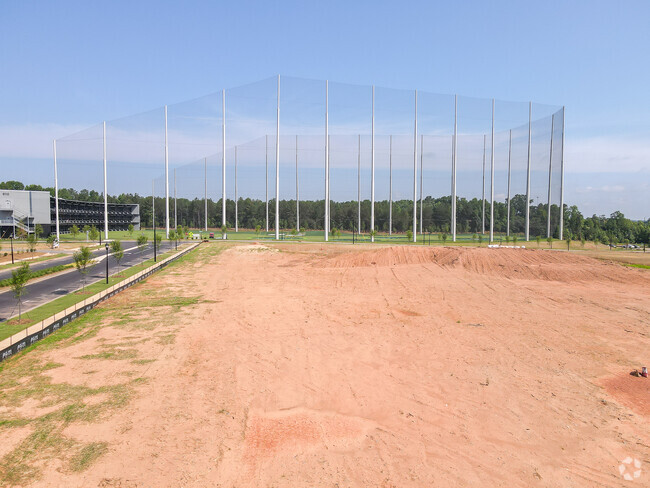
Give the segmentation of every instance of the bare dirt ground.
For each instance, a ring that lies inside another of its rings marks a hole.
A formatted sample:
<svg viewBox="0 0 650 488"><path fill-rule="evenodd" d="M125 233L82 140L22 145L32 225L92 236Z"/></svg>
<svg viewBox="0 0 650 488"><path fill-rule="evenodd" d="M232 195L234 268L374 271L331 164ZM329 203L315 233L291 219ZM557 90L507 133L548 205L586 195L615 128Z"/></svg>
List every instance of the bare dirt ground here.
<svg viewBox="0 0 650 488"><path fill-rule="evenodd" d="M650 379L631 377L629 372L650 362L650 272L564 252L508 249L325 246L320 244L238 245L209 244L141 285L133 287L44 341L36 349L3 364L0 383L0 485L62 487L426 487L432 486L577 487L650 486ZM640 471L631 462L622 475L618 468L627 457L641 461ZM622 476L639 472L630 482Z"/></svg>

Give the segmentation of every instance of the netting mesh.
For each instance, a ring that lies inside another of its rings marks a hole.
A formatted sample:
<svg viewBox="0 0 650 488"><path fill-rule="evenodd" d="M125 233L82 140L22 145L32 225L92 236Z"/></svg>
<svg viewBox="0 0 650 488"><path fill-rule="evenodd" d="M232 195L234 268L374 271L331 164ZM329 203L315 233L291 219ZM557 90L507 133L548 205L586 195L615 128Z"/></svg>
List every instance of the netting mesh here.
<svg viewBox="0 0 650 488"><path fill-rule="evenodd" d="M288 77L274 77L105 123L97 125L57 141L59 195L102 201L104 189L104 148L106 152L106 186L111 202L131 196L148 197L141 204L140 215L143 226L153 225L152 205L155 209L157 227L221 228L275 230L277 197L279 229L321 230L328 227L358 232L453 232L453 192L456 196L456 234L468 240L473 234L524 235L528 224L531 236L560 236L561 209L563 109L534 104L529 125L529 104L428 93L417 91L337 83ZM456 182L453 186L452 161L456 160Z"/></svg>

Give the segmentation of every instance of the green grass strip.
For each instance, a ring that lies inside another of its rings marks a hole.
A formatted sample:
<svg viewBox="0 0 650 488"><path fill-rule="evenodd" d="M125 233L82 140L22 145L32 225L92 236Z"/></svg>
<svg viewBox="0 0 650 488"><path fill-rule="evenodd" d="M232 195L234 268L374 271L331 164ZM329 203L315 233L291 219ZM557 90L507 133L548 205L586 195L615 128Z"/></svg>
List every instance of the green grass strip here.
<svg viewBox="0 0 650 488"><path fill-rule="evenodd" d="M629 263L624 263L625 266L637 268L642 269L650 269L650 265L639 264Z"/></svg>
<svg viewBox="0 0 650 488"><path fill-rule="evenodd" d="M45 256L41 256L37 258L32 259L25 261L31 264L60 258L65 257L65 254L58 253L53 255ZM3 270L12 268L16 268L21 265L23 261L20 261L13 264L9 263L0 265L0 270ZM20 259L23 257L20 255L15 256Z"/></svg>
<svg viewBox="0 0 650 488"><path fill-rule="evenodd" d="M35 271L29 273L28 279L32 279L44 276L62 271L71 268L75 265L71 264L59 265L44 269ZM6 278L8 279L0 280L0 287L6 287L11 285L11 278Z"/></svg>

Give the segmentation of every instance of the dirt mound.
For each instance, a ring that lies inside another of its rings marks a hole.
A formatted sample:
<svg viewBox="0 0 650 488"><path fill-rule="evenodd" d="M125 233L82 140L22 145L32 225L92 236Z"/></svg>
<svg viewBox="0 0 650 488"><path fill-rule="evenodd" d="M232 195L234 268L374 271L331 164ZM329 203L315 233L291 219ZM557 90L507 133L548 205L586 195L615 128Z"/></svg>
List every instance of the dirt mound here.
<svg viewBox="0 0 650 488"><path fill-rule="evenodd" d="M329 258L316 264L318 266L338 268L350 268L374 266L381 267L391 266L436 264L442 268L464 269L470 272L507 278L538 279L552 281L609 281L621 283L632 283L649 284L650 278L637 270L624 267L618 264L598 260L570 253L529 249L497 248L473 248L451 247L424 248L401 246L359 252L353 251Z"/></svg>

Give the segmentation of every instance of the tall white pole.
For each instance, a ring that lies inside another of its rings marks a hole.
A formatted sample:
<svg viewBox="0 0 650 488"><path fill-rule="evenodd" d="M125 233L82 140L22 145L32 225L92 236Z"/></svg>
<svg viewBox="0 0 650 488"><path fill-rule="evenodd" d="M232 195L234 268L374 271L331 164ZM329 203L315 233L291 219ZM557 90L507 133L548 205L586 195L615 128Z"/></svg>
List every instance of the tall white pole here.
<svg viewBox="0 0 650 488"><path fill-rule="evenodd" d="M392 133L389 137L389 235L392 235L392 176Z"/></svg>
<svg viewBox="0 0 650 488"><path fill-rule="evenodd" d="M483 159L482 168L482 234L485 234L485 176L486 154L486 135L484 135Z"/></svg>
<svg viewBox="0 0 650 488"><path fill-rule="evenodd" d="M494 157L495 155L494 151L495 133L495 100L493 97L492 102L492 119L491 142L491 167L490 174L491 178L490 195L490 233L489 238L490 242L494 242L494 183L495 161Z"/></svg>
<svg viewBox="0 0 650 488"><path fill-rule="evenodd" d="M276 133L276 181L275 204L275 236L276 240L279 240L279 176L280 154L279 143L280 145L280 75L278 75L277 82L277 110Z"/></svg>
<svg viewBox="0 0 650 488"><path fill-rule="evenodd" d="M265 192L266 222L266 232L269 233L269 210L268 187L268 135L265 136L266 143L265 162L266 160L265 182L266 180L265 187Z"/></svg>
<svg viewBox="0 0 650 488"><path fill-rule="evenodd" d="M325 220L324 225L324 239L327 243L329 239L329 170L329 153L328 110L328 80L326 80L325 103L325 192L324 203L325 207L324 212L324 216Z"/></svg>
<svg viewBox="0 0 650 488"><path fill-rule="evenodd" d="M237 146L235 146L235 151L234 155L235 159L234 176L235 180L234 194L235 200L235 232L238 233L238 192L237 169Z"/></svg>
<svg viewBox="0 0 650 488"><path fill-rule="evenodd" d="M372 89L372 111L371 134L371 221L370 225L371 233L371 242L374 242L375 218L375 147L375 87L373 84Z"/></svg>
<svg viewBox="0 0 650 488"><path fill-rule="evenodd" d="M55 189L55 215L56 233L56 237L57 241L60 240L59 213L58 190L58 178L57 159L56 144L56 140L53 140L54 169Z"/></svg>
<svg viewBox="0 0 650 488"><path fill-rule="evenodd" d="M452 241L456 243L457 231L457 213L456 209L457 205L457 198L456 193L457 187L456 183L457 161L457 118L458 112L457 95L455 95L454 102L454 128L452 146L452 218Z"/></svg>
<svg viewBox="0 0 650 488"><path fill-rule="evenodd" d="M552 171L553 149L553 143L554 121L555 115L553 113L551 123L550 147L549 164L548 187L547 214L547 237L551 237L551 208L552 186Z"/></svg>
<svg viewBox="0 0 650 488"><path fill-rule="evenodd" d="M328 235L331 229L331 190L329 186L328 187L327 196L326 200L327 212L327 223ZM328 152L328 180L329 182L330 175L331 163L330 165L331 151L331 135L328 135L328 146L330 149Z"/></svg>
<svg viewBox="0 0 650 488"><path fill-rule="evenodd" d="M561 168L560 183L560 213L559 232L559 236L560 240L563 240L564 214L564 150L565 128L565 106L562 109L562 127L561 150L561 157L560 164Z"/></svg>
<svg viewBox="0 0 650 488"><path fill-rule="evenodd" d="M417 121L418 123L417 114L417 90L415 90L414 122L414 152L413 175L413 233L413 242L417 242L417 138L418 132Z"/></svg>
<svg viewBox="0 0 650 488"><path fill-rule="evenodd" d="M530 240L530 205L531 173L531 155L532 133L532 102L529 102L529 113L528 136L527 172L526 198L525 221L525 240L528 241Z"/></svg>
<svg viewBox="0 0 650 488"><path fill-rule="evenodd" d="M170 225L170 214L169 209L170 205L169 198L169 185L168 162L168 119L167 104L164 108L165 124L165 144L164 148L165 170L165 183L166 205L166 238L169 239Z"/></svg>
<svg viewBox="0 0 650 488"><path fill-rule="evenodd" d="M105 239L108 240L108 213L107 190L107 160L106 127L106 123L104 120L103 125L103 162L104 184L104 223Z"/></svg>
<svg viewBox="0 0 650 488"><path fill-rule="evenodd" d="M361 231L361 136L359 133L358 138L358 217L357 232L360 233Z"/></svg>
<svg viewBox="0 0 650 488"><path fill-rule="evenodd" d="M178 227L177 212L177 196L176 175L176 168L174 168L174 221L175 229L179 228Z"/></svg>
<svg viewBox="0 0 650 488"><path fill-rule="evenodd" d="M420 148L420 202L419 223L419 230L420 234L423 234L423 135L419 138L421 139Z"/></svg>
<svg viewBox="0 0 650 488"><path fill-rule="evenodd" d="M512 130L509 131L508 165L507 188L507 224L506 235L510 237L510 227L511 205L511 160L512 138Z"/></svg>
<svg viewBox="0 0 650 488"><path fill-rule="evenodd" d="M298 135L296 135L296 233L300 232L300 215L299 194L299 183L298 160Z"/></svg>
<svg viewBox="0 0 650 488"><path fill-rule="evenodd" d="M204 225L206 233L208 229L208 214L207 191L207 158L204 158Z"/></svg>
<svg viewBox="0 0 650 488"><path fill-rule="evenodd" d="M222 92L222 226L226 226L226 119L225 96L225 88Z"/></svg>

